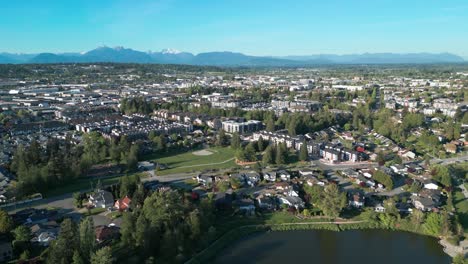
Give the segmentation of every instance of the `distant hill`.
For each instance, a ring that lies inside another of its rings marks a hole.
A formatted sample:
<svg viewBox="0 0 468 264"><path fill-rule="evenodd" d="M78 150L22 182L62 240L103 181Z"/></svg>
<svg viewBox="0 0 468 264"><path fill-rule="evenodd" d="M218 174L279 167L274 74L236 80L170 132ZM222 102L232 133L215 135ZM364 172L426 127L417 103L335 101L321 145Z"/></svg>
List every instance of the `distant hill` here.
<svg viewBox="0 0 468 264"><path fill-rule="evenodd" d="M65 63L80 62L80 58L78 57L73 56L59 55L51 53L41 53L39 54L28 61L26 62L29 63Z"/></svg>
<svg viewBox="0 0 468 264"><path fill-rule="evenodd" d="M85 53L80 57L79 57L82 61L87 62L106 62L129 63L154 63L154 61L148 53L137 51L131 49L127 49L122 47L111 48L107 47L99 47L99 48L89 51Z"/></svg>
<svg viewBox="0 0 468 264"><path fill-rule="evenodd" d="M406 54L386 53L372 53L341 55L329 54L325 54L298 56L252 56L239 53L226 51L220 52L206 52L195 55L188 52L182 52L171 49L167 49L160 52L144 52L122 47L117 47L113 48L103 46L84 53L65 53L57 54L51 53L29 54L20 54L0 53L0 63L85 63L104 62L127 63L149 63L172 64L202 65L227 66L300 66L334 64L401 64L456 63L465 62L462 57L449 53L410 53Z"/></svg>
<svg viewBox="0 0 468 264"><path fill-rule="evenodd" d="M414 63L418 64L433 63L459 63L465 61L462 57L449 53L441 53L437 54L431 53L410 53L406 54L386 53L366 53L362 54L356 54L342 55L326 54L303 56L292 56L276 57L278 58L295 60L299 61L320 60L330 61L331 63L340 64L401 64Z"/></svg>
<svg viewBox="0 0 468 264"><path fill-rule="evenodd" d="M27 62L34 57L38 55L36 54L28 54L10 53L0 53L0 63L25 63ZM10 62L5 62L8 61Z"/></svg>
<svg viewBox="0 0 468 264"><path fill-rule="evenodd" d="M0 55L0 63L3 64L9 64L18 63L18 61L8 57L4 55Z"/></svg>

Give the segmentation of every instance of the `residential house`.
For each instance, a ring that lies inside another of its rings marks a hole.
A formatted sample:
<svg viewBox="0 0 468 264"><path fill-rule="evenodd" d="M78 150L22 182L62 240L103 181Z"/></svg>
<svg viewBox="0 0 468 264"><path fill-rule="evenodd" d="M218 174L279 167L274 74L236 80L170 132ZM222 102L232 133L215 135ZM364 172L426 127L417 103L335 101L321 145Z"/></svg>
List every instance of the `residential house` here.
<svg viewBox="0 0 468 264"><path fill-rule="evenodd" d="M131 200L128 196L123 197L125 198L119 199L115 202L114 207L115 209L121 211L121 212L126 211L128 210L130 206Z"/></svg>
<svg viewBox="0 0 468 264"><path fill-rule="evenodd" d="M374 211L377 212L381 213L385 212L385 208L382 204L378 204L374 207Z"/></svg>
<svg viewBox="0 0 468 264"><path fill-rule="evenodd" d="M276 181L277 173L272 171L270 172L265 172L263 173L263 177L265 181L274 182Z"/></svg>
<svg viewBox="0 0 468 264"><path fill-rule="evenodd" d="M301 169L298 171L300 176L303 177L310 175L313 175L314 173L314 171L310 169Z"/></svg>
<svg viewBox="0 0 468 264"><path fill-rule="evenodd" d="M104 190L98 190L89 196L89 204L97 208L112 208L114 204L114 199L113 194L109 192Z"/></svg>
<svg viewBox="0 0 468 264"><path fill-rule="evenodd" d="M281 205L282 204L284 204L290 207L293 207L297 209L304 208L304 203L300 197L290 196L281 196L279 197Z"/></svg>
<svg viewBox="0 0 468 264"><path fill-rule="evenodd" d="M106 226L103 225L95 227L95 230L96 242L100 244L111 240L116 239L120 236L120 228L115 226Z"/></svg>
<svg viewBox="0 0 468 264"><path fill-rule="evenodd" d="M288 181L292 178L291 177L290 173L284 170L281 170L277 172L277 174L283 182L284 181Z"/></svg>
<svg viewBox="0 0 468 264"><path fill-rule="evenodd" d="M244 176L247 184L252 187L257 185L260 180L260 176L259 173L255 172L256 171L252 171L250 172L244 173Z"/></svg>
<svg viewBox="0 0 468 264"><path fill-rule="evenodd" d="M257 200L258 206L262 209L269 210L273 210L277 208L277 200L275 196L259 195L261 196L258 196L256 200Z"/></svg>
<svg viewBox="0 0 468 264"><path fill-rule="evenodd" d="M423 211L429 211L433 210L438 207L440 203L440 199L441 195L440 191L431 189L422 189L417 195L413 195L411 198L412 202L415 207L416 208Z"/></svg>
<svg viewBox="0 0 468 264"><path fill-rule="evenodd" d="M349 206L356 208L362 208L364 205L364 196L360 193L350 193L348 196L348 200Z"/></svg>
<svg viewBox="0 0 468 264"><path fill-rule="evenodd" d="M211 176L199 174L196 178L197 182L205 186L210 186L214 181L213 176Z"/></svg>
<svg viewBox="0 0 468 264"><path fill-rule="evenodd" d="M247 214L253 214L255 211L255 205L253 200L249 199L243 199L239 200L235 200L233 203L234 207L235 206L241 211Z"/></svg>
<svg viewBox="0 0 468 264"><path fill-rule="evenodd" d="M217 209L224 210L230 209L232 205L232 190L229 190L225 192L220 192L216 193L215 200L215 205Z"/></svg>
<svg viewBox="0 0 468 264"><path fill-rule="evenodd" d="M426 189L433 190L438 190L439 188L439 187L436 183L432 182L428 182L424 184L424 188Z"/></svg>
<svg viewBox="0 0 468 264"><path fill-rule="evenodd" d="M453 154L457 153L458 149L457 145L453 143L448 143L444 145L445 151L449 153L453 153Z"/></svg>

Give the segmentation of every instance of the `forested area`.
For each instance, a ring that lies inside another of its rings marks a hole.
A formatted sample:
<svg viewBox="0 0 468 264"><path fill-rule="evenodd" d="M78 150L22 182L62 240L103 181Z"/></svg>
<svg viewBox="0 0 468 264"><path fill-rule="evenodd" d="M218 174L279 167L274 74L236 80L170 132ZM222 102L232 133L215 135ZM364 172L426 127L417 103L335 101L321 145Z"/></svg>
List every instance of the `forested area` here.
<svg viewBox="0 0 468 264"><path fill-rule="evenodd" d="M85 176L88 170L94 165L106 162L114 162L118 164L124 164L127 171L135 170L137 165L139 153L139 148L138 144L130 144L124 136L119 141L115 140L110 141L105 139L97 132L92 132L83 135L83 143L78 145L73 144L71 139L60 140L53 138L49 139L44 147L40 145L35 140L28 146L19 145L16 151L11 164L11 169L17 176L17 182L13 189L17 197L21 197L27 195L38 192L42 193L59 186L70 183L82 176Z"/></svg>

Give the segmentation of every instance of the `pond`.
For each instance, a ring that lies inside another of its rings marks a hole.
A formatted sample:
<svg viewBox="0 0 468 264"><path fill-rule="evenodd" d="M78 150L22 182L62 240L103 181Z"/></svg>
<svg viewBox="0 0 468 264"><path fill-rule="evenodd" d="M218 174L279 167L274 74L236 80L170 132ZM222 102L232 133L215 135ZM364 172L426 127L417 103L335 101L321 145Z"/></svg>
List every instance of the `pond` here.
<svg viewBox="0 0 468 264"><path fill-rule="evenodd" d="M300 263L349 264L353 263L366 264L406 263L413 264L421 263L428 264L451 264L451 258L443 252L442 247L435 238L404 232L381 230L356 230L341 232L318 230L308 231L283 231L263 233L250 236L236 242L228 248L222 251L214 262L226 264L231 263L284 263L289 264Z"/></svg>

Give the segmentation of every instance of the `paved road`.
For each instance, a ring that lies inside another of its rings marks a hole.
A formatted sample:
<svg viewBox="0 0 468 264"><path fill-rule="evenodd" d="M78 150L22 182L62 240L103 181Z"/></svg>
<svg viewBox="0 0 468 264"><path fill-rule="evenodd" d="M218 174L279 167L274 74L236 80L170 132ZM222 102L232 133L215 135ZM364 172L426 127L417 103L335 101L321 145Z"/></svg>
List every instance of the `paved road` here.
<svg viewBox="0 0 468 264"><path fill-rule="evenodd" d="M445 159L435 159L431 160L431 163L442 164L440 165L445 165L462 162L467 162L468 160L468 154L463 155L458 157L449 158Z"/></svg>
<svg viewBox="0 0 468 264"><path fill-rule="evenodd" d="M379 165L376 163L370 162L350 163L342 163L334 164L326 163L320 160L315 160L311 161L311 164L317 166L323 170L331 170L335 171L338 170L342 170L350 168L371 168L376 167Z"/></svg>
<svg viewBox="0 0 468 264"><path fill-rule="evenodd" d="M13 213L23 209L30 208L49 208L53 207L56 208L60 208L70 210L75 210L74 204L73 193L69 193L62 195L44 199L25 204L3 208L10 213ZM188 179L192 178L195 174L174 174L162 176L155 176L153 171L147 171L151 176L147 178L142 179L142 182L157 180L161 182L174 182ZM86 189L80 190L80 192L88 192L92 190L88 188Z"/></svg>

